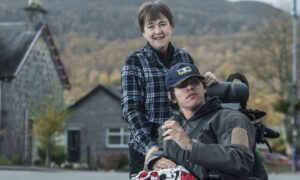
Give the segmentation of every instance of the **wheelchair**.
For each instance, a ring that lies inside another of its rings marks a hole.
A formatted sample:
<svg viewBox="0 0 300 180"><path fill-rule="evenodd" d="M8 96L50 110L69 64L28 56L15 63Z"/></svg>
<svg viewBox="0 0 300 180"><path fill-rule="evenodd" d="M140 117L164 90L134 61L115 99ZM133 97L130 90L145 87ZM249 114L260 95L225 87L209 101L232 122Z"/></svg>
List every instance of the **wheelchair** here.
<svg viewBox="0 0 300 180"><path fill-rule="evenodd" d="M221 102L223 107L238 110L240 111L247 116L254 125L256 129L256 143L259 144L266 144L270 152L272 152L272 150L266 138L277 138L281 135L280 134L279 132L273 130L262 123L261 118L265 116L266 114L265 112L255 109L242 109L240 105L242 103L248 101L249 97L249 92L248 88L245 84L241 83L227 82L220 82L215 85L210 87L208 87L206 95L211 97L214 96L218 96Z"/></svg>
<svg viewBox="0 0 300 180"><path fill-rule="evenodd" d="M208 87L207 91L206 96L212 97L214 96L218 96L221 102L221 105L225 108L227 108L241 111L244 114L249 118L251 122L254 126L256 131L256 138L255 140L256 144L266 144L266 145L271 153L272 151L271 147L266 138L277 138L280 136L280 132L275 131L263 124L261 118L267 114L265 112L255 109L247 109L241 108L241 104L247 102L249 98L249 90L247 86L243 83L229 82L220 82L215 85ZM232 175L228 175L216 172L211 172L213 173L208 173L206 179L211 180L233 179ZM267 174L266 173L266 177L261 178L251 177L247 177L244 179L251 180L255 180L268 179ZM256 151L255 154L257 162L258 160L263 169L264 168L261 163L261 161L258 156ZM238 180L242 178L237 177ZM261 172L255 172L259 174Z"/></svg>

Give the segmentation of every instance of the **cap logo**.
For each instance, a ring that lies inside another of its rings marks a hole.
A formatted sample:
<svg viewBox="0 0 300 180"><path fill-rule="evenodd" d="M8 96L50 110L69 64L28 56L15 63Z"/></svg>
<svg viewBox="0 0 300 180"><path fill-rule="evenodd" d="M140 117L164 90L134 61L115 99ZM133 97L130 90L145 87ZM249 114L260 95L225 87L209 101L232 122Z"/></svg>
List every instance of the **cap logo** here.
<svg viewBox="0 0 300 180"><path fill-rule="evenodd" d="M182 75L192 71L191 67L190 66L186 66L184 67L177 70L177 71L179 75Z"/></svg>

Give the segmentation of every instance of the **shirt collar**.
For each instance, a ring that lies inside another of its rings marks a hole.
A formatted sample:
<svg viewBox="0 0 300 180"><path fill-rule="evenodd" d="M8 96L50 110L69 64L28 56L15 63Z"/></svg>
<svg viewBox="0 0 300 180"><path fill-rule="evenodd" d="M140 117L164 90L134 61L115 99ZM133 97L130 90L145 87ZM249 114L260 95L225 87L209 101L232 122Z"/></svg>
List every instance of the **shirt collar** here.
<svg viewBox="0 0 300 180"><path fill-rule="evenodd" d="M162 52L159 51L154 48L149 44L151 43L147 43L147 45L151 50L151 51L157 55L159 59L165 66L169 68L169 66L170 66L173 59L174 52L175 50L174 46L170 43L169 43L166 53Z"/></svg>

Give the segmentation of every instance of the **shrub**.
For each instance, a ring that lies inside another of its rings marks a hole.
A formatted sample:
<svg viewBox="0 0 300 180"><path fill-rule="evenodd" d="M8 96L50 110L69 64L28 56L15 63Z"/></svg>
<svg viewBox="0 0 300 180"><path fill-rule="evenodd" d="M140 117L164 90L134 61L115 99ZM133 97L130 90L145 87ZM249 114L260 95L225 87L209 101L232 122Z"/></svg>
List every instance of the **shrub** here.
<svg viewBox="0 0 300 180"><path fill-rule="evenodd" d="M60 168L67 169L73 169L73 164L72 164L68 162L63 162L60 166Z"/></svg>
<svg viewBox="0 0 300 180"><path fill-rule="evenodd" d="M43 166L44 164L44 162L42 160L38 159L36 160L34 160L33 164L36 166Z"/></svg>
<svg viewBox="0 0 300 180"><path fill-rule="evenodd" d="M10 165L13 163L10 161L6 158L1 155L0 156L0 165Z"/></svg>
<svg viewBox="0 0 300 180"><path fill-rule="evenodd" d="M64 151L64 146L55 145L54 147L53 145L51 156L51 161L52 161L59 165L65 161L67 157L66 153ZM45 150L41 149L40 147L38 150L38 154L40 158L43 162L45 162L46 154Z"/></svg>

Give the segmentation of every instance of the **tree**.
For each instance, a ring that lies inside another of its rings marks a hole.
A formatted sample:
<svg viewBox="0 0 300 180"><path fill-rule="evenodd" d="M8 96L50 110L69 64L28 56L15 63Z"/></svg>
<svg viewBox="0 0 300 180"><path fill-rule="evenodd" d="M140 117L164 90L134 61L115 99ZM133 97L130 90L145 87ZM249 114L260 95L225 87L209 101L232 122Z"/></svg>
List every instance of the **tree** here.
<svg viewBox="0 0 300 180"><path fill-rule="evenodd" d="M257 31L253 40L250 44L249 50L244 53L243 58L245 63L244 67L249 68L247 71L252 73L256 78L257 82L265 84L264 88L259 90L260 91L266 94L275 93L276 95L276 100L274 105L276 112L284 113L283 124L283 131L285 131L286 138L284 139L288 142L287 146L290 147L291 143L291 132L290 119L288 111L289 101L291 101L291 78L292 74L291 51L291 23L289 15L285 14L280 16L273 21L268 23Z"/></svg>
<svg viewBox="0 0 300 180"><path fill-rule="evenodd" d="M41 103L40 107L37 107L35 112L33 114L33 135L35 139L36 139L38 143L40 148L46 152L46 159L45 163L48 167L50 164L51 151L53 143L55 143L55 137L60 135L65 132L66 126L66 121L69 113L68 112L65 107L62 99L57 96L59 95L52 94L47 97L43 103Z"/></svg>
<svg viewBox="0 0 300 180"><path fill-rule="evenodd" d="M267 85L268 89L276 93L285 99L289 98L291 86L291 24L288 15L285 16L280 16L275 20L266 24L261 29L257 30L253 41L251 44L251 49L244 56L245 61L248 65L244 67L249 67L251 72L253 72L257 78L259 80L263 81Z"/></svg>

